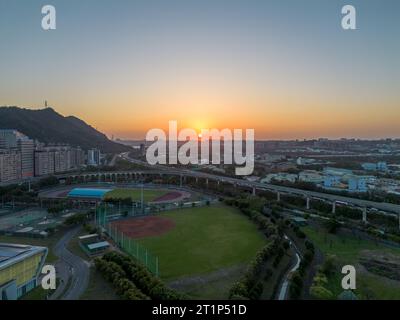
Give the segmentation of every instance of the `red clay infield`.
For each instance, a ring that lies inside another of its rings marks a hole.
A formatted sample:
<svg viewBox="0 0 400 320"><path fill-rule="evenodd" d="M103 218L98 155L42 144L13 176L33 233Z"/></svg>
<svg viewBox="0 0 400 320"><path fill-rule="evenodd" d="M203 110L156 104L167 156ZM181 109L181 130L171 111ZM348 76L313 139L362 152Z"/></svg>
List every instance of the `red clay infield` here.
<svg viewBox="0 0 400 320"><path fill-rule="evenodd" d="M175 191L171 191L173 192L169 192L155 199L154 202L161 202L174 200L178 199L183 196L181 192Z"/></svg>
<svg viewBox="0 0 400 320"><path fill-rule="evenodd" d="M115 227L125 235L131 238L142 238L147 237L158 236L166 233L175 227L175 222L171 219L165 217L155 216L148 216L150 217L134 218L117 221L112 222L112 227L115 228Z"/></svg>

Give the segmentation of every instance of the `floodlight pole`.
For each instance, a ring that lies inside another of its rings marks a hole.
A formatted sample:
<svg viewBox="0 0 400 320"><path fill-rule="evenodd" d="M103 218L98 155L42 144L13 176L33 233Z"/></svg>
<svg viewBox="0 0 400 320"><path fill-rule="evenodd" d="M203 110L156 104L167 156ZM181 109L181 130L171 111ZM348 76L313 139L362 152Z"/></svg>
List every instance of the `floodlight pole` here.
<svg viewBox="0 0 400 320"><path fill-rule="evenodd" d="M106 226L106 221L107 223L106 219L107 211L108 204L106 204L104 212L104 226Z"/></svg>
<svg viewBox="0 0 400 320"><path fill-rule="evenodd" d="M142 214L144 214L144 193L143 195L144 191L143 188L143 184L141 184L141 200Z"/></svg>

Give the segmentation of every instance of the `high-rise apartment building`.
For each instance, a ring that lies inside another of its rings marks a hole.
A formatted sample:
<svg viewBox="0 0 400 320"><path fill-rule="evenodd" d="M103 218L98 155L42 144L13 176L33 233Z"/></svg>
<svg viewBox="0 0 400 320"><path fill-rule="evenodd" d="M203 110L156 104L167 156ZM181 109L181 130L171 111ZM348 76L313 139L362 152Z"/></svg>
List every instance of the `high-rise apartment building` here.
<svg viewBox="0 0 400 320"><path fill-rule="evenodd" d="M16 130L10 129L1 129L0 132L0 149L12 149L17 148L18 141L18 137L22 137L22 134Z"/></svg>
<svg viewBox="0 0 400 320"><path fill-rule="evenodd" d="M23 136L22 138L18 139L18 150L20 151L21 155L21 170L22 178L25 179L30 178L34 176L34 157L35 145L34 141L30 139L27 137Z"/></svg>
<svg viewBox="0 0 400 320"><path fill-rule="evenodd" d="M70 152L70 156L71 168L78 168L85 164L85 152L79 147L77 148L71 148Z"/></svg>
<svg viewBox="0 0 400 320"><path fill-rule="evenodd" d="M68 155L68 148L66 147L61 147L63 148L58 148L54 150L54 169L55 173L65 172L69 170L70 169L69 164L70 166L70 163Z"/></svg>
<svg viewBox="0 0 400 320"><path fill-rule="evenodd" d="M88 165L95 166L101 165L100 164L101 154L99 149L92 149L88 150Z"/></svg>
<svg viewBox="0 0 400 320"><path fill-rule="evenodd" d="M21 153L21 166L19 169L21 173L21 178L26 179L34 176L34 153L35 145L34 141L28 138L28 137L16 130L8 129L2 129L0 132L0 149L11 150L16 150Z"/></svg>
<svg viewBox="0 0 400 320"><path fill-rule="evenodd" d="M50 151L43 150L39 150L35 152L35 176L42 176L54 174L54 152Z"/></svg>
<svg viewBox="0 0 400 320"><path fill-rule="evenodd" d="M16 181L21 179L21 153L14 149L2 149L0 152L0 182L5 182Z"/></svg>
<svg viewBox="0 0 400 320"><path fill-rule="evenodd" d="M84 164L84 151L79 148L74 148L67 146L53 146L51 147L42 147L35 151L35 176L41 176L54 174L71 171L80 167Z"/></svg>
<svg viewBox="0 0 400 320"><path fill-rule="evenodd" d="M23 134L16 130L8 129L0 129L0 148L1 154L0 181L11 181L15 180L28 179L35 176L43 176L70 171L81 167L85 162L85 154L83 150L79 148L74 148L67 145L44 146L43 144L37 143ZM96 149L92 153L92 159L93 163L100 163L100 151Z"/></svg>

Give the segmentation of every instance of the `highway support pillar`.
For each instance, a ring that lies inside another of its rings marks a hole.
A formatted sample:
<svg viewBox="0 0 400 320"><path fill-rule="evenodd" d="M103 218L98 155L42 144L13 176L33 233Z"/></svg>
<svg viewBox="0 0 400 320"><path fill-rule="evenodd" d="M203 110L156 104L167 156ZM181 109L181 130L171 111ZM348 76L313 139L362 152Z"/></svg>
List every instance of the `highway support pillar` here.
<svg viewBox="0 0 400 320"><path fill-rule="evenodd" d="M332 206L332 214L335 214L336 212L336 201L333 201Z"/></svg>
<svg viewBox="0 0 400 320"><path fill-rule="evenodd" d="M309 210L310 210L310 199L308 196L306 199L306 209Z"/></svg>
<svg viewBox="0 0 400 320"><path fill-rule="evenodd" d="M362 220L365 225L367 222L367 209L365 206L363 209L362 216Z"/></svg>
<svg viewBox="0 0 400 320"><path fill-rule="evenodd" d="M277 192L277 202L280 202L281 198L280 200L280 192Z"/></svg>
<svg viewBox="0 0 400 320"><path fill-rule="evenodd" d="M253 196L256 196L256 189L257 188L253 187L252 192Z"/></svg>

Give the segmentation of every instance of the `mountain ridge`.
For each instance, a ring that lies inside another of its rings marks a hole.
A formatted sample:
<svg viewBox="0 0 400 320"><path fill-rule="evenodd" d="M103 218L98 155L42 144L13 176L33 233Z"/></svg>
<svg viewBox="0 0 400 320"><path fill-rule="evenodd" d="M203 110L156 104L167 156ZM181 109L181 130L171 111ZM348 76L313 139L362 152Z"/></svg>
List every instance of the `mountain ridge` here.
<svg viewBox="0 0 400 320"><path fill-rule="evenodd" d="M77 117L73 116L64 116L58 113L52 108L48 107L43 109L34 110L15 106L0 106L0 129L13 129L17 130L31 138L44 143L64 143L73 146L79 146L86 150L93 148L98 148L105 153L117 153L130 150L129 148L123 145L110 140L105 135Z"/></svg>

